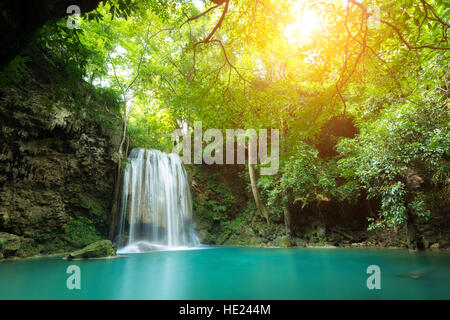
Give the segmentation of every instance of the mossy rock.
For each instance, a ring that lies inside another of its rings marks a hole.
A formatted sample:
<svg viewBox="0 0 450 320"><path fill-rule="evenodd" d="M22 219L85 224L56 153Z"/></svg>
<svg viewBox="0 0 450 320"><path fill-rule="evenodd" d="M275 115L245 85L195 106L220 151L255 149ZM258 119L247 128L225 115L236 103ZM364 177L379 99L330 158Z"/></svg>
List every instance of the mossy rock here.
<svg viewBox="0 0 450 320"><path fill-rule="evenodd" d="M287 236L283 236L278 238L275 240L275 245L278 247L287 248L292 246L293 245L291 239Z"/></svg>
<svg viewBox="0 0 450 320"><path fill-rule="evenodd" d="M440 244L439 243L435 243L431 245L430 244L430 249L435 250L440 248Z"/></svg>
<svg viewBox="0 0 450 320"><path fill-rule="evenodd" d="M74 259L79 259L100 258L113 256L117 256L116 251L111 241L109 240L100 240L89 245L79 250L73 252L68 255L67 259L71 260Z"/></svg>
<svg viewBox="0 0 450 320"><path fill-rule="evenodd" d="M307 246L307 242L304 240L300 238L295 238L293 241L296 247L305 247Z"/></svg>
<svg viewBox="0 0 450 320"><path fill-rule="evenodd" d="M36 246L33 239L25 238L22 242L20 247L18 251L17 249L16 255L20 257L27 257L31 256L38 255L40 252L39 248Z"/></svg>
<svg viewBox="0 0 450 320"><path fill-rule="evenodd" d="M0 252L6 254L6 255L15 253L20 248L22 240L19 236L3 232L0 232Z"/></svg>
<svg viewBox="0 0 450 320"><path fill-rule="evenodd" d="M216 241L214 236L209 232L205 230L199 230L197 233L198 236L201 243L204 244L215 244Z"/></svg>

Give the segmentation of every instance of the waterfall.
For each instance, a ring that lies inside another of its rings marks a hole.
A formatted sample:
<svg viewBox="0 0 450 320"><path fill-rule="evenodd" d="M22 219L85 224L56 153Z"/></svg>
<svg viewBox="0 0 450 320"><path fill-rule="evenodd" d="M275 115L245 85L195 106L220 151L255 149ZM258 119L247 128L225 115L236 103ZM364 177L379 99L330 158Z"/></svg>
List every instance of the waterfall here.
<svg viewBox="0 0 450 320"><path fill-rule="evenodd" d="M178 155L164 153L156 150L144 149L133 149L128 159L128 164L124 172L122 197L121 201L119 233L118 242L119 252L126 253L143 252L158 249L172 249L198 246L199 241L194 231L192 220L192 201L187 174Z"/></svg>

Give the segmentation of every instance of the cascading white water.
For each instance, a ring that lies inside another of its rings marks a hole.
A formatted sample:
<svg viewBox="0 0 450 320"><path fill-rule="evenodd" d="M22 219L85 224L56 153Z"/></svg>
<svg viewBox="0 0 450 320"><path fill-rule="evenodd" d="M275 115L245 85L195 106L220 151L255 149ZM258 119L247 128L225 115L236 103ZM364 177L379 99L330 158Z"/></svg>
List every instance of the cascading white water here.
<svg viewBox="0 0 450 320"><path fill-rule="evenodd" d="M118 243L120 252L124 253L143 252L158 249L173 249L199 246L199 241L194 231L192 220L192 202L188 178L185 170L178 155L164 153L156 150L144 149L133 149L128 159L128 165L124 173L122 197L121 201L119 234Z"/></svg>

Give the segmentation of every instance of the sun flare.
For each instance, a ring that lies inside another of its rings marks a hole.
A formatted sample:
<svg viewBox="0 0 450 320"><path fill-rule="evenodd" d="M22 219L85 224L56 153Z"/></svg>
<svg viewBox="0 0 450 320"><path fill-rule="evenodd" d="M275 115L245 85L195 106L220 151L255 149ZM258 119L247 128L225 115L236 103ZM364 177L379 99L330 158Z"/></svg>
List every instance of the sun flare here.
<svg viewBox="0 0 450 320"><path fill-rule="evenodd" d="M291 12L294 19L293 23L287 25L284 30L284 35L290 44L295 45L301 45L307 42L312 38L313 34L317 31L322 27L322 23L318 14L313 10L309 8L305 5L303 1L299 1L292 7Z"/></svg>

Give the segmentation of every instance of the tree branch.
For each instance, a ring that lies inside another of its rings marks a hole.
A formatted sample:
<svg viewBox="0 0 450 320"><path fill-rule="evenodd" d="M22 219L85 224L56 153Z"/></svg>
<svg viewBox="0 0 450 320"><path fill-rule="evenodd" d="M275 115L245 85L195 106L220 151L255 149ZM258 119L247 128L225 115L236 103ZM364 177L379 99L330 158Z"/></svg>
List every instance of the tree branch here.
<svg viewBox="0 0 450 320"><path fill-rule="evenodd" d="M216 25L210 33L202 42L206 43L209 42L209 41L215 33L220 27L228 11L229 5L229 1L231 0L226 0L225 2L225 6L221 16L217 24Z"/></svg>
<svg viewBox="0 0 450 320"><path fill-rule="evenodd" d="M450 47L437 47L432 45L428 45L414 46L408 43L404 37L403 36L400 30L390 22L380 18L374 16L374 18L378 20L382 23L387 25L397 34L399 38L407 47L410 50L430 49L437 50L450 50ZM347 0L348 2L353 4L359 7L366 15L371 16L372 16L372 14L368 12L367 8L359 2L355 0Z"/></svg>
<svg viewBox="0 0 450 320"><path fill-rule="evenodd" d="M186 24L187 23L196 20L205 15L211 11L217 8L222 5L216 5L214 6L209 8L205 11L195 16L188 18L184 23L180 25L180 28Z"/></svg>

